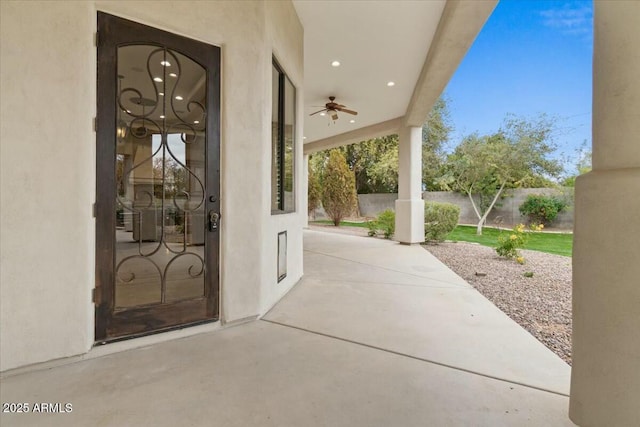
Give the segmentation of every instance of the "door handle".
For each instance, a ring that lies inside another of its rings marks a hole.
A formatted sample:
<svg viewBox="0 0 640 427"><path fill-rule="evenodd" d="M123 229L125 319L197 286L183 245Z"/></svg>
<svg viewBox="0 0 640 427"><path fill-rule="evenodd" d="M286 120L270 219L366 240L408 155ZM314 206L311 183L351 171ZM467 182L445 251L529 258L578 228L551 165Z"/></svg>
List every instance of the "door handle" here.
<svg viewBox="0 0 640 427"><path fill-rule="evenodd" d="M209 211L209 231L214 232L212 231L217 231L220 217L219 213L212 210L213 211Z"/></svg>

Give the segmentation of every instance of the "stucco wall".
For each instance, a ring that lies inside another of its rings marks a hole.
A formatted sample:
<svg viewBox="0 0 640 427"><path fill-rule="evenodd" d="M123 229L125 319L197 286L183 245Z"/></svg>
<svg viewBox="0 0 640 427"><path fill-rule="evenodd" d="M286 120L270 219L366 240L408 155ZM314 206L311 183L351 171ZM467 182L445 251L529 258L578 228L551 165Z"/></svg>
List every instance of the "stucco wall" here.
<svg viewBox="0 0 640 427"><path fill-rule="evenodd" d="M92 4L86 3L2 2L0 30L1 142L1 225L0 370L83 352L91 346L93 331L93 309L89 294L94 282L94 228L91 210L95 192L95 135L91 129L95 108L95 70L96 54L92 39L95 23Z"/></svg>
<svg viewBox="0 0 640 427"><path fill-rule="evenodd" d="M303 59L303 30L292 3L268 1L265 3L266 35L267 50L274 55L296 89L296 138L294 174L295 178L295 199L296 213L274 215L270 214L271 198L270 182L266 179L262 180L262 190L264 209L265 228L262 241L262 252L263 258L260 314L264 314L301 278L303 271L303 225L307 215L306 192L306 183L302 164L303 154L303 122L304 118L303 75L304 64ZM277 284L277 241L278 233L287 230L287 277ZM265 88L265 94L271 106L272 91L271 86L271 55L269 55L265 76L269 83ZM263 130L270 138L272 113L270 108L263 111L265 128ZM271 156L269 139L265 143L266 149L263 154L263 164L267 165L266 175L270 173Z"/></svg>
<svg viewBox="0 0 640 427"><path fill-rule="evenodd" d="M529 194L535 194L562 195L562 191L548 188L528 188L524 189L509 190L508 196L499 201L499 205L494 208L488 218L488 225L503 225L510 226L522 222L526 219L519 213L519 207ZM423 192L424 201L431 201L451 203L457 205L461 208L460 223L465 224L477 224L477 217L467 196L459 193L449 192ZM358 194L360 214L366 217L374 217L386 209L393 209L397 194L393 193L381 193L377 194ZM573 206L569 206L566 211L561 212L552 225L555 228L569 230L573 228ZM319 218L324 215L323 211L317 209L316 214Z"/></svg>
<svg viewBox="0 0 640 427"><path fill-rule="evenodd" d="M372 194L358 194L358 204L360 215L366 217L376 217L381 212L387 209L395 209L395 201L398 197L398 193L376 193Z"/></svg>
<svg viewBox="0 0 640 427"><path fill-rule="evenodd" d="M302 222L307 211L299 206L295 214L271 216L269 198L271 87L271 57L275 54L298 89L298 123L302 123L303 38L301 25L290 2L213 2L181 1L177 11L175 2L143 2L88 1L82 2L1 2L1 84L2 88L1 179L1 339L0 370L87 352L93 344L94 308L89 296L94 285L94 222L91 211L95 196L95 134L91 128L96 106L96 49L92 42L99 10L222 47L221 200L221 312L223 323L262 314L302 276ZM288 278L277 285L275 252L277 231L288 230L289 243ZM298 127L297 165L302 159L302 129ZM296 171L297 183L302 182L300 166Z"/></svg>

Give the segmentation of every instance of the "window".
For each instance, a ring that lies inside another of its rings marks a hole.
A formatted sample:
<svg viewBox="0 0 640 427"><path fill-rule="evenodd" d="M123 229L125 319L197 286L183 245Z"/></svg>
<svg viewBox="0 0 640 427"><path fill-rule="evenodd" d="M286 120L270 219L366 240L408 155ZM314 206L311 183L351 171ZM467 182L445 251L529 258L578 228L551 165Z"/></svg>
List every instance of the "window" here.
<svg viewBox="0 0 640 427"><path fill-rule="evenodd" d="M295 142L295 88L289 79L274 59L272 69L272 140L271 151L272 155L271 170L271 213L295 212L295 202L294 191L295 187L294 176Z"/></svg>

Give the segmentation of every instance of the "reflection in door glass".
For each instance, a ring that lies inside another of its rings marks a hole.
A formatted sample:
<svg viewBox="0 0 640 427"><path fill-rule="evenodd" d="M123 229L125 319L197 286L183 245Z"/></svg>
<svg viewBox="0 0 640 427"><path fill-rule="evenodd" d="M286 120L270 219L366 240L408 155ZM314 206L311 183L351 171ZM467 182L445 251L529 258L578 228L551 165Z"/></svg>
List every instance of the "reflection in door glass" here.
<svg viewBox="0 0 640 427"><path fill-rule="evenodd" d="M118 48L118 91L116 167L116 267L115 300L116 310L152 304L159 304L205 297L204 243L205 239L205 161L206 73L204 68L187 57L169 49L145 45L131 45Z"/></svg>

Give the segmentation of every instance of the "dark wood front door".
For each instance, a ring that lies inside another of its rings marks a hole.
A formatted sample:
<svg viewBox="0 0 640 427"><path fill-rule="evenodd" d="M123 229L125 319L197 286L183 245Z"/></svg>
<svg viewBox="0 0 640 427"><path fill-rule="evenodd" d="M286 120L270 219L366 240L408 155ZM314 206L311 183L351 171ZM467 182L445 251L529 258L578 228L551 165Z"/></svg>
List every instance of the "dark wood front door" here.
<svg viewBox="0 0 640 427"><path fill-rule="evenodd" d="M96 233L96 341L102 342L215 320L219 311L219 170L220 48L103 13L98 13L97 164Z"/></svg>

